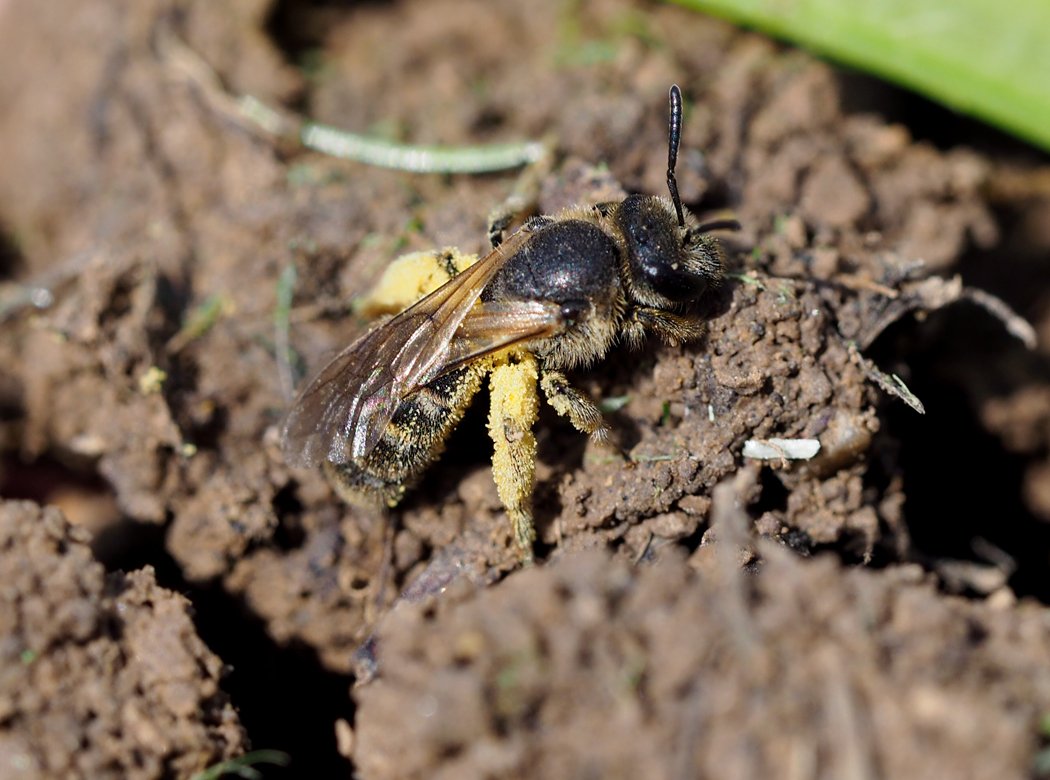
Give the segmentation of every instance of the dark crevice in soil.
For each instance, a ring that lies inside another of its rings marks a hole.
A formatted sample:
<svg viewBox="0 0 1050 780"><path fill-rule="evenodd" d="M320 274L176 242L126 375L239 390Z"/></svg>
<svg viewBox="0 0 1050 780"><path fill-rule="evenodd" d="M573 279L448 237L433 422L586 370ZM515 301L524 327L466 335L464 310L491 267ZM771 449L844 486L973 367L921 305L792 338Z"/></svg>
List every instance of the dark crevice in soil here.
<svg viewBox="0 0 1050 780"><path fill-rule="evenodd" d="M275 513L280 520L273 538L273 545L282 551L289 551L300 548L306 539L306 533L302 526L300 519L303 508L297 496L297 487L294 483L290 483L279 490L273 497L272 502Z"/></svg>
<svg viewBox="0 0 1050 780"><path fill-rule="evenodd" d="M337 752L334 728L319 728L317 724L332 724L340 717L352 722L352 704L347 694L353 678L324 671L315 651L295 642L282 648L266 632L264 622L250 615L242 602L225 592L219 585L199 586L185 581L175 560L165 551L165 528L128 522L112 529L115 535L130 535L136 542L135 546L123 545L120 551L101 558L108 571L131 571L146 565L154 566L158 584L186 596L192 602L196 629L203 641L230 666L223 683L248 734L253 748L283 751L292 758L288 768L264 767L264 778L318 777L349 777L350 766Z"/></svg>
<svg viewBox="0 0 1050 780"><path fill-rule="evenodd" d="M985 290L1001 297L1023 316L1037 320L1046 303L1046 291L1050 282L1050 270L1046 263L1045 248L1026 235L1026 227L1018 210L1007 208L996 209L995 216L1003 242L990 251L971 250L960 258L958 270L969 285ZM1043 367L1042 374L1050 376L1050 368L1041 357L1028 362Z"/></svg>
<svg viewBox="0 0 1050 780"><path fill-rule="evenodd" d="M835 73L840 87L841 102L844 113L874 113L887 122L905 125L915 140L929 142L943 151L962 145L982 151L1029 158L1041 155L1036 149L977 119L956 112L907 89L858 72L840 69Z"/></svg>
<svg viewBox="0 0 1050 780"><path fill-rule="evenodd" d="M284 53L287 60L309 75L321 66L321 48L326 34L334 20L344 18L348 12L348 4L343 0L278 0L273 7L266 25L266 29L277 48ZM308 93L303 92L293 109L308 112ZM359 6L365 3L357 2L352 5Z"/></svg>
<svg viewBox="0 0 1050 780"><path fill-rule="evenodd" d="M907 386L926 403L926 414L921 416L898 402L885 407L886 431L901 442L898 467L904 481L904 517L915 553L922 560L954 559L990 564L978 551L984 540L1008 554L1017 564L1009 583L1017 594L1050 603L1050 584L1044 575L1050 556L1050 526L1032 514L1023 501L1022 481L1030 458L1006 450L1001 441L982 427L974 399L978 394L970 381L970 393L958 391L971 378L989 379L988 385L996 384L997 367L1009 362L1009 351L1021 348L988 317L969 306L956 306L918 322L907 318L882 335L870 353L885 370L894 372L899 364L908 366Z"/></svg>
<svg viewBox="0 0 1050 780"><path fill-rule="evenodd" d="M0 225L0 279L7 279L14 278L21 270L24 262L20 251L13 237Z"/></svg>
<svg viewBox="0 0 1050 780"><path fill-rule="evenodd" d="M400 507L406 509L416 506L419 502L428 503L436 499L438 503L450 500L455 496L459 486L465 477L480 466L488 466L491 462L492 444L487 432L487 419L490 402L489 392L483 387L471 402L463 418L453 431L446 443L446 449L435 463L424 472L421 482L409 492Z"/></svg>
<svg viewBox="0 0 1050 780"><path fill-rule="evenodd" d="M748 508L753 517L759 517L766 512L775 511L783 511L787 509L790 492L773 470L768 468L762 468L759 477L762 489L760 499L753 505Z"/></svg>
<svg viewBox="0 0 1050 780"><path fill-rule="evenodd" d="M92 545L93 552L100 557L109 551L136 544L132 536L141 525L121 520L115 494L110 485L98 472L93 459L67 452L50 452L28 462L13 454L0 459L0 498L26 500L58 506L75 525L81 525L92 531L99 528L106 529L97 535ZM0 420L11 419L24 412L20 406L7 406L0 394Z"/></svg>

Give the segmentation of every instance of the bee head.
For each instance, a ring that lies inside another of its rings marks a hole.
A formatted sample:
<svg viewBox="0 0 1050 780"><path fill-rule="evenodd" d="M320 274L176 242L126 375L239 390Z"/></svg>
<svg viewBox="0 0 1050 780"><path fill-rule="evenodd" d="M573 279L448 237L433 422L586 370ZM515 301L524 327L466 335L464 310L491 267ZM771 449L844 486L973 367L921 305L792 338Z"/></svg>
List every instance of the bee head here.
<svg viewBox="0 0 1050 780"><path fill-rule="evenodd" d="M670 200L651 196L633 195L622 201L611 215L625 243L627 252L627 288L638 303L663 308L689 303L697 300L723 277L723 258L718 241L707 233L716 229L740 229L735 220L722 220L700 224L683 208L677 186L675 170L682 125L682 95L677 85L672 85L669 95L670 109L667 179Z"/></svg>
<svg viewBox="0 0 1050 780"><path fill-rule="evenodd" d="M707 233L711 225L698 225L692 215L684 213L682 226L677 223L675 207L664 198L633 194L620 203L611 215L626 246L626 286L634 300L642 305L666 308L697 301L707 290L719 283L723 275L723 256L717 240Z"/></svg>

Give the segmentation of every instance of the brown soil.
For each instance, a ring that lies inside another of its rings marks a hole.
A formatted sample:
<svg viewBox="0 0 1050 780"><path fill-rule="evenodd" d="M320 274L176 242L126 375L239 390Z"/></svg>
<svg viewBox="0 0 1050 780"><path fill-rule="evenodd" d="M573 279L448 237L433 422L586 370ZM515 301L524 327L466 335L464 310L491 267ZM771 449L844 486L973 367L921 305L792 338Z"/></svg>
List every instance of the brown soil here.
<svg viewBox="0 0 1050 780"><path fill-rule="evenodd" d="M355 5L247 0L55 1L0 4L0 424L0 614L0 777L184 777L252 747L289 752L289 770L263 768L264 776L461 777L1027 777L1037 773L1049 700L1050 370L1049 199L1032 190L1037 154L902 94L680 8L612 0L583 4L436 0ZM341 506L319 474L285 466L276 431L290 395L274 348L278 279L292 265L297 273L290 331L296 377L362 329L347 306L397 253L436 246L484 249L486 214L514 188L515 174L424 177L299 152L250 130L171 59L170 33L200 54L232 93L246 93L345 129L449 146L550 136L559 162L542 184L541 211L664 188L667 85L682 84L688 103L678 174L683 199L700 214L730 209L745 228L727 240L733 277L706 305L710 333L700 345L623 350L574 379L596 398L627 400L611 414L612 446L588 442L548 409L538 424L537 565L521 572L487 464L483 397L465 417L443 457L400 509L385 516ZM745 440L819 438L822 452L809 462L744 460ZM1038 344L1026 350L1024 325L980 291L994 293L1033 323ZM921 417L892 392L894 373L923 401ZM40 306L12 304L41 286L54 297Z"/></svg>

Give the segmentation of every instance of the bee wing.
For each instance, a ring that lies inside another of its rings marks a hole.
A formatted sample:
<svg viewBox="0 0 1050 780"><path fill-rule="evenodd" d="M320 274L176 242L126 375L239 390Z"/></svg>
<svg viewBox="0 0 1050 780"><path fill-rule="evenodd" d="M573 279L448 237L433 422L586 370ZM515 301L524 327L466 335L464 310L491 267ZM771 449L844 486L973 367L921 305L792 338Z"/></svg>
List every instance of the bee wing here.
<svg viewBox="0 0 1050 780"><path fill-rule="evenodd" d="M403 397L447 370L454 335L489 281L528 239L527 231L518 231L486 256L419 301L373 329L342 351L304 386L294 402L283 426L282 443L287 462L310 467L325 459L339 464L364 457L373 450ZM457 348L458 363L464 360L464 349Z"/></svg>
<svg viewBox="0 0 1050 780"><path fill-rule="evenodd" d="M551 302L527 301L478 302L469 312L454 335L442 373L452 370L468 362L525 341L555 335L565 324L559 305Z"/></svg>

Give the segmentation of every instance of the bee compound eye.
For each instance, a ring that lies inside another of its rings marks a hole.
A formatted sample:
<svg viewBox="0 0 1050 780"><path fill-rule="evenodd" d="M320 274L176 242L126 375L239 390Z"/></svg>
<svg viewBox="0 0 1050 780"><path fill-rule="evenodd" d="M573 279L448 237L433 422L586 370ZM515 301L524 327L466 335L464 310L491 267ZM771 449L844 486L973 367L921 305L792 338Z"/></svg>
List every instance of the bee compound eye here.
<svg viewBox="0 0 1050 780"><path fill-rule="evenodd" d="M560 316L564 324L570 326L575 324L583 318L590 306L587 301L581 300L569 300L561 303Z"/></svg>

